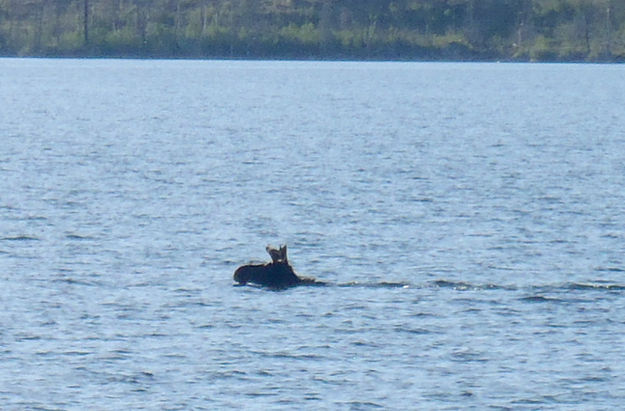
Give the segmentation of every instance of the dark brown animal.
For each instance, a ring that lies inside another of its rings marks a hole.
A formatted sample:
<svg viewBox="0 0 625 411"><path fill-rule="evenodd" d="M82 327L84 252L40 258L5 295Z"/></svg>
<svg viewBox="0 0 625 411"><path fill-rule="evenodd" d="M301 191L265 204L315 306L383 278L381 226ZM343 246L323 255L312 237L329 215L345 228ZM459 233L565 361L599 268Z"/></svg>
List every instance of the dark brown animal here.
<svg viewBox="0 0 625 411"><path fill-rule="evenodd" d="M325 283L317 281L313 278L299 277L289 263L286 255L287 249L285 245L277 249L271 246L265 247L272 259L272 263L243 265L236 270L233 277L236 282L242 285L250 283L276 289L282 289L299 285L325 285Z"/></svg>

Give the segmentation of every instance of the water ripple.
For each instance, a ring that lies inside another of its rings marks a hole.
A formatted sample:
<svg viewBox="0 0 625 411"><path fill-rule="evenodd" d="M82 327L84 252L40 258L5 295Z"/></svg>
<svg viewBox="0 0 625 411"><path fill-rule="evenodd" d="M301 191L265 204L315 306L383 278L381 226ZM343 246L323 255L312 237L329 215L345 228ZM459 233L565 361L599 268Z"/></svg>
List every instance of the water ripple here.
<svg viewBox="0 0 625 411"><path fill-rule="evenodd" d="M18 241L16 242L23 241L37 241L41 240L37 237L28 235L18 235L16 236L11 236L0 238L1 241Z"/></svg>

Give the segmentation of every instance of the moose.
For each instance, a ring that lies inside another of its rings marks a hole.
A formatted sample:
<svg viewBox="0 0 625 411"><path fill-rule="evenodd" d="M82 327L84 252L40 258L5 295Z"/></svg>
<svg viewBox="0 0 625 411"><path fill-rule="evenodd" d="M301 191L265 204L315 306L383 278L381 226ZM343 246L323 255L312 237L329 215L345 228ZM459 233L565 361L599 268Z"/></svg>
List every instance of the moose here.
<svg viewBox="0 0 625 411"><path fill-rule="evenodd" d="M287 254L287 246L283 245L278 248L268 245L266 248L273 262L262 264L251 264L240 266L234 273L233 280L242 285L250 283L274 289L283 289L299 285L326 285L324 283L312 278L298 276L288 261Z"/></svg>

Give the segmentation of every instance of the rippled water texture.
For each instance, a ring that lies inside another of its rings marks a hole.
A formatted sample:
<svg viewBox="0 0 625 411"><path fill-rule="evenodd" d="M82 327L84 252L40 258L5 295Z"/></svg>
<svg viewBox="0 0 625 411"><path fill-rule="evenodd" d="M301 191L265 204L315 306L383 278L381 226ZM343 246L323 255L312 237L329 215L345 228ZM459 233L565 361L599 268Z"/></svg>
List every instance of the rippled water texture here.
<svg viewBox="0 0 625 411"><path fill-rule="evenodd" d="M0 360L0 404L7 409L222 409L230 407L304 409L486 409L557 409L620 408L625 401L625 161L625 76L620 65L568 65L67 60L0 59ZM330 283L327 287L300 287L278 292L232 285L233 269L252 260L266 261L265 244L288 242L291 261L298 272Z"/></svg>

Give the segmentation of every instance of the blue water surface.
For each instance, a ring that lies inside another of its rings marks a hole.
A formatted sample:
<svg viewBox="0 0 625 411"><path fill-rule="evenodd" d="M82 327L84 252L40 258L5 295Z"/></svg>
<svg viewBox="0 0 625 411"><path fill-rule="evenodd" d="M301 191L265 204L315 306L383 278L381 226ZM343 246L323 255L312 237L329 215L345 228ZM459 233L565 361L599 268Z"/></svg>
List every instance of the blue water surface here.
<svg viewBox="0 0 625 411"><path fill-rule="evenodd" d="M0 59L0 403L3 409L355 409L601 409L621 407L625 400L625 81L623 66L498 64ZM328 287L301 287L279 292L232 285L234 268L251 260L266 261L265 244L288 243L291 262L300 273L329 282Z"/></svg>

